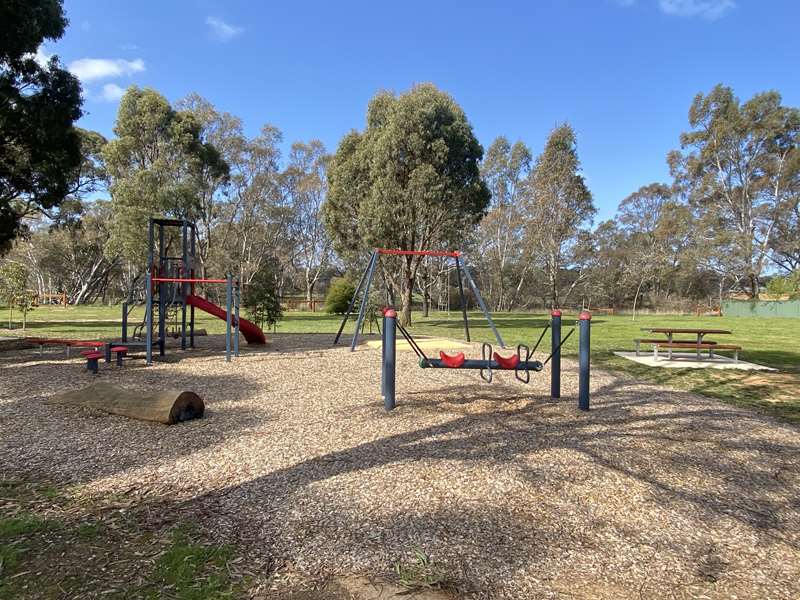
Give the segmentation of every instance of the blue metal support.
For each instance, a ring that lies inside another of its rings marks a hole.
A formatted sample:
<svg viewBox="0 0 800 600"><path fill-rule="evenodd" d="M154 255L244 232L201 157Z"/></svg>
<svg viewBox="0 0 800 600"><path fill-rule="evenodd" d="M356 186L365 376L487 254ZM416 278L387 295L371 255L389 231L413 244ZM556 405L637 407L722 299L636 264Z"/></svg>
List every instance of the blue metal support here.
<svg viewBox="0 0 800 600"><path fill-rule="evenodd" d="M372 279L378 260L378 253L374 251L372 260L369 269L366 274L366 278L355 330L351 344L351 352L354 351L356 346L366 312L369 299L369 292Z"/></svg>
<svg viewBox="0 0 800 600"><path fill-rule="evenodd" d="M333 345L337 344L340 338L346 323L348 320L351 314L357 298L361 290L368 273L372 267L373 263L377 260L378 251L373 250L367 267L362 274L361 278L348 305L347 309L334 340Z"/></svg>
<svg viewBox="0 0 800 600"><path fill-rule="evenodd" d="M496 339L501 348L505 348L506 347L505 343L496 327L490 314L485 304L477 287L470 274L467 266L465 263L463 270L466 279L481 309L484 316L487 320Z"/></svg>
<svg viewBox="0 0 800 600"><path fill-rule="evenodd" d="M149 266L146 273L146 301L145 305L146 315L145 319L146 323L145 327L146 331L146 366L152 366L152 337L153 313L152 274Z"/></svg>
<svg viewBox="0 0 800 600"><path fill-rule="evenodd" d="M231 341L232 317L231 313L232 309L232 276L229 272L226 277L227 281L226 288L226 362L231 362Z"/></svg>
<svg viewBox="0 0 800 600"><path fill-rule="evenodd" d="M389 411L395 408L396 404L396 399L395 395L396 389L396 320L397 314L395 310L390 308L384 312L383 347L383 359L382 372L384 409Z"/></svg>
<svg viewBox="0 0 800 600"><path fill-rule="evenodd" d="M591 314L587 311L582 311L579 316L579 386L578 408L583 411L588 411L590 407L590 342Z"/></svg>
<svg viewBox="0 0 800 600"><path fill-rule="evenodd" d="M552 349L551 360L551 398L560 398L561 392L561 354L560 350L561 340L561 311L556 309L551 312L551 345Z"/></svg>
<svg viewBox="0 0 800 600"><path fill-rule="evenodd" d="M462 270L459 257L455 258L460 304L464 328L465 338L467 342L471 342L467 312L466 299L464 294L462 278ZM448 305L448 313L450 308ZM448 295L448 302L449 300L449 293Z"/></svg>
<svg viewBox="0 0 800 600"><path fill-rule="evenodd" d="M239 322L240 300L240 285L239 281L236 281L234 290L235 294L234 301L234 356L239 357Z"/></svg>
<svg viewBox="0 0 800 600"><path fill-rule="evenodd" d="M381 361L381 393L382 399L385 399L386 382L385 371L386 349L386 328L387 321L386 312L384 309L382 318L383 320L383 325L381 331L381 348L382 352Z"/></svg>
<svg viewBox="0 0 800 600"><path fill-rule="evenodd" d="M185 350L187 346L187 337L186 333L187 325L187 310L186 299L189 289L189 284L185 283L181 283L181 349ZM190 276L187 269L188 261L188 222L184 219L181 227L182 239L182 266L181 271L178 276L184 278Z"/></svg>

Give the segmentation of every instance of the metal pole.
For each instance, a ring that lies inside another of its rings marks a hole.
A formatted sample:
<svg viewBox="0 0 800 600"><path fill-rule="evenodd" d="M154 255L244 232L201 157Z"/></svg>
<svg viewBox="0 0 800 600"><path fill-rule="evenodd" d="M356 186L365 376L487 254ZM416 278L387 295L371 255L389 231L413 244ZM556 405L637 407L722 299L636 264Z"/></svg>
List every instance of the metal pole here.
<svg viewBox="0 0 800 600"><path fill-rule="evenodd" d="M560 398L561 361L560 343L561 341L561 311L555 308L551 313L551 347L552 357L550 362L551 368L551 398Z"/></svg>
<svg viewBox="0 0 800 600"><path fill-rule="evenodd" d="M334 340L333 345L337 344L343 331L344 327L352 312L356 300L373 263L377 260L377 251L373 251L367 267L362 274L361 278L351 299L344 317Z"/></svg>
<svg viewBox="0 0 800 600"><path fill-rule="evenodd" d="M239 357L239 322L240 300L240 282L236 280L234 292L235 293L234 300L234 312L235 316L234 321L234 356Z"/></svg>
<svg viewBox="0 0 800 600"><path fill-rule="evenodd" d="M152 285L152 276L151 269L148 267L146 274L146 319L146 366L152 366L152 315L153 306Z"/></svg>
<svg viewBox="0 0 800 600"><path fill-rule="evenodd" d="M159 344L159 355L164 357L165 353L166 323L166 311L165 296L166 284L160 281L158 285L159 293L159 322L158 326ZM161 273L165 264L164 257L165 252L164 247L164 225L159 223L159 277L169 276Z"/></svg>
<svg viewBox="0 0 800 600"><path fill-rule="evenodd" d="M462 313L465 335L465 339L468 343L471 341L470 337L468 320L466 306L466 302L463 288L462 275L462 271L459 257L455 257L458 285L460 300L460 304Z"/></svg>
<svg viewBox="0 0 800 600"><path fill-rule="evenodd" d="M355 330L351 344L351 352L355 350L355 349L362 325L368 302L369 296L369 291L375 267L377 263L377 252L376 252L372 261L367 275L360 307Z"/></svg>
<svg viewBox="0 0 800 600"><path fill-rule="evenodd" d="M384 312L385 318L383 340L383 368L384 406L385 410L389 411L395 408L396 404L395 392L396 358L396 310L389 308Z"/></svg>
<svg viewBox="0 0 800 600"><path fill-rule="evenodd" d="M469 273L469 269L465 263L463 270L467 281L479 305L484 316L487 320L492 330L497 341L501 348L505 348L506 347L505 343L497 329L489 312L481 296L477 286Z"/></svg>
<svg viewBox="0 0 800 600"><path fill-rule="evenodd" d="M191 224L191 229L192 234L190 248L191 248L191 255L192 262L190 272L190 276L193 280L195 277L194 260L196 252L195 240L196 236L196 229L194 223ZM195 308L193 304L190 309L190 323L189 327L190 337L190 346L192 349L195 345L194 335L195 321ZM194 295L194 284L190 284L189 289L190 293Z"/></svg>
<svg viewBox="0 0 800 600"><path fill-rule="evenodd" d="M186 342L187 310L186 299L189 284L182 282L181 287L181 349L185 350L187 345ZM182 227L182 268L179 277L186 277L188 274L187 265L188 267L188 224L186 220L183 220Z"/></svg>
<svg viewBox="0 0 800 600"><path fill-rule="evenodd" d="M588 411L590 407L590 338L591 314L587 311L582 311L579 316L579 389L578 408L583 411Z"/></svg>
<svg viewBox="0 0 800 600"><path fill-rule="evenodd" d="M232 307L232 273L227 273L226 298L226 361L231 362L231 333L232 317L231 313Z"/></svg>
<svg viewBox="0 0 800 600"><path fill-rule="evenodd" d="M386 309L383 312L383 327L381 331L381 347L382 351L381 366L381 396L385 401L386 393L386 374L385 370L386 352L386 335L387 325Z"/></svg>
<svg viewBox="0 0 800 600"><path fill-rule="evenodd" d="M122 329L121 342L127 342L127 319L128 315L127 306L128 306L127 302L123 302L122 307Z"/></svg>

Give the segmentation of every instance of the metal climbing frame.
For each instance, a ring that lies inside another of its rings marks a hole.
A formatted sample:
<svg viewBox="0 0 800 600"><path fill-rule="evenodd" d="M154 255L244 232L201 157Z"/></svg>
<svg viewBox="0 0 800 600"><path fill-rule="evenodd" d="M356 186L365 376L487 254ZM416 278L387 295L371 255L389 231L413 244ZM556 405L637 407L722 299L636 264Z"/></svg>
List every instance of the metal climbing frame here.
<svg viewBox="0 0 800 600"><path fill-rule="evenodd" d="M455 259L462 316L466 341L471 342L464 290L462 279L462 274L474 296L496 339L501 348L506 348L505 343L497 328L467 267L462 260L462 253L455 251L403 250L375 248L371 254L367 267L361 277L334 339L333 345L337 345L347 322L352 314L356 302L360 301L355 331L351 343L351 351L355 350L365 317L369 298L369 292L375 269L381 255L406 256L412 255L420 256L446 257Z"/></svg>

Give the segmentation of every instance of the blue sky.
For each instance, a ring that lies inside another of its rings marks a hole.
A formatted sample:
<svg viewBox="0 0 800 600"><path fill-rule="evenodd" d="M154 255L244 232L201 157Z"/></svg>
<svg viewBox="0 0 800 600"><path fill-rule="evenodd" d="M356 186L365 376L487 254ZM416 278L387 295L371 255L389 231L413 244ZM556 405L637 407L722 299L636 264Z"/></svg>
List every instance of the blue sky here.
<svg viewBox="0 0 800 600"><path fill-rule="evenodd" d="M785 104L800 105L798 30L800 3L796 0L550 0L506 2L407 0L401 2L337 1L276 2L188 0L178 1L67 0L64 5L71 24L63 40L44 46L44 53L55 53L82 78L86 99L81 126L111 135L119 94L130 84L153 87L174 101L196 91L221 109L241 116L250 135L269 122L283 130L287 146L294 140L320 139L332 150L346 131L363 127L366 104L379 89L402 91L419 82L433 82L460 102L485 148L500 134L524 141L538 154L551 127L568 120L578 132L579 154L601 218L610 218L621 199L644 184L669 178L664 155L678 145L678 135L687 128L687 110L694 95L720 82L731 86L742 99L769 88L782 92Z"/></svg>

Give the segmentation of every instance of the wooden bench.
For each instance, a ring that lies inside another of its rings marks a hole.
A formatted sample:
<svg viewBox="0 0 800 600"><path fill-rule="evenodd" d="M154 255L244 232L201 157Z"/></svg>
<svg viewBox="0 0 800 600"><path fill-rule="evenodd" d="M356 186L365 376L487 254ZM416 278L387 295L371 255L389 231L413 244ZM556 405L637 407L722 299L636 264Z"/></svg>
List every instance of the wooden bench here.
<svg viewBox="0 0 800 600"><path fill-rule="evenodd" d="M634 339L635 344L636 346L635 350L636 356L640 356L640 344L665 345L669 343L667 339L661 338L655 338L651 339ZM682 343L691 344L695 346L697 342L693 340L673 340L672 344ZM711 344L716 344L716 342L710 341L702 343Z"/></svg>
<svg viewBox="0 0 800 600"><path fill-rule="evenodd" d="M738 362L738 354L742 347L731 344L719 344L715 342L698 342L675 341L671 342L663 341L653 345L654 359L658 360L658 348L667 348L668 354L668 359L672 360L672 349L695 349L697 352L697 357L700 358L701 354L701 350L708 350L708 357L713 359L715 350L730 350L734 352L734 362Z"/></svg>

